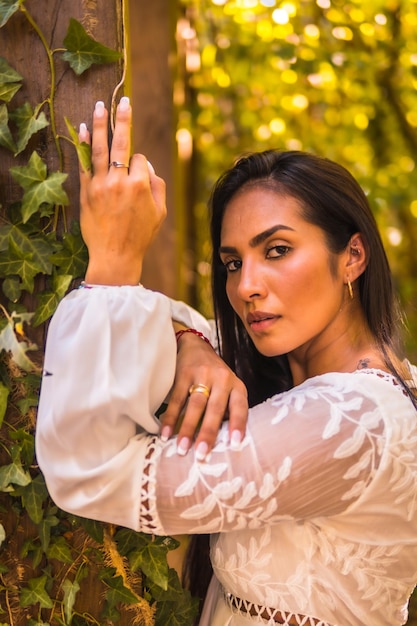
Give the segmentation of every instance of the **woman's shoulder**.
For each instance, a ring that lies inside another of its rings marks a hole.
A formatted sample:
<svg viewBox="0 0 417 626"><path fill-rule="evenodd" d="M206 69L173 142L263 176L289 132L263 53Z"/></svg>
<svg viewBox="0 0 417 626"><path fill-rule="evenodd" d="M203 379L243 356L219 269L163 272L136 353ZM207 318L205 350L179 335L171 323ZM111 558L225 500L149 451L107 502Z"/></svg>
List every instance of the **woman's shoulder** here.
<svg viewBox="0 0 417 626"><path fill-rule="evenodd" d="M388 415L396 413L397 417L402 406L402 412L415 416L416 410L406 389L399 379L392 374L381 369L366 368L368 369L359 369L352 372L329 372L312 377L285 392L276 395L268 400L273 405L292 404L305 407L306 403L330 405L351 402L356 405L359 401L363 409L372 410L378 409L383 413ZM414 383L407 380L406 384L413 388Z"/></svg>

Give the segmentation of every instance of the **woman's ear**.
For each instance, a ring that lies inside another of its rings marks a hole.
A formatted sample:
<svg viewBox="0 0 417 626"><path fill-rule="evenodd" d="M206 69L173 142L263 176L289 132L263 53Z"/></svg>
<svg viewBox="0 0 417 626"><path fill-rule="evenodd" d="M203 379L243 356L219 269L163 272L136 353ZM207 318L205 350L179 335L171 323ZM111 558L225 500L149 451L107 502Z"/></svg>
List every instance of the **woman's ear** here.
<svg viewBox="0 0 417 626"><path fill-rule="evenodd" d="M366 269L368 262L368 247L366 241L361 233L355 233L350 239L346 249L347 255L346 271L347 275L346 277L351 283L357 279Z"/></svg>

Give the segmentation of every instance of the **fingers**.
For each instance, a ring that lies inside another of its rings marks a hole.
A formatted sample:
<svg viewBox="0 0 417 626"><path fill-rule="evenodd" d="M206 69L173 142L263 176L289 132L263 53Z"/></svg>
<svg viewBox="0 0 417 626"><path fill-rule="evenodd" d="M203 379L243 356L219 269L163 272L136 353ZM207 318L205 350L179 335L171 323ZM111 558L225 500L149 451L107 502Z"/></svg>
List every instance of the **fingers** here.
<svg viewBox="0 0 417 626"><path fill-rule="evenodd" d="M131 145L131 128L132 112L129 99L128 97L122 97L116 111L116 121L115 128L111 145L109 163L116 163L123 164L128 166L129 164ZM121 168L127 172L127 168Z"/></svg>
<svg viewBox="0 0 417 626"><path fill-rule="evenodd" d="M108 113L102 101L98 101L96 104L93 116L92 141L91 144L92 150L91 154L93 171L95 176L101 176L106 175L108 171L109 161L108 134Z"/></svg>
<svg viewBox="0 0 417 626"><path fill-rule="evenodd" d="M181 377L181 382L177 380L174 385L167 409L163 416L163 425L161 431L162 438L167 439L173 434L180 414L181 418L177 438L177 451L179 455L185 455L194 443L197 459L201 461L208 457L216 441L218 433L222 423L227 415L229 420L229 438L232 449L237 449L244 438L248 412L247 391L243 383L236 377L231 378L230 373L225 370L216 372L213 384L199 383L210 390L208 397L206 393L196 391L188 395L188 390L182 381L188 377ZM206 376L200 371L198 381L211 377L208 371Z"/></svg>

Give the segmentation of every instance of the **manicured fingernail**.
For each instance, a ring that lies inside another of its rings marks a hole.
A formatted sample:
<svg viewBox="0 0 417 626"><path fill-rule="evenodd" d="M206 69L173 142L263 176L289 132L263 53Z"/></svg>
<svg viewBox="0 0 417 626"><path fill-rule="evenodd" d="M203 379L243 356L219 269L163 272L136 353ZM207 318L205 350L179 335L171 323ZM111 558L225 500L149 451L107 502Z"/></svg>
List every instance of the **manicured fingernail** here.
<svg viewBox="0 0 417 626"><path fill-rule="evenodd" d="M130 105L130 101L129 97L125 96L123 96L120 101L119 106L119 110L121 111L125 111L129 109Z"/></svg>
<svg viewBox="0 0 417 626"><path fill-rule="evenodd" d="M85 123L81 123L79 127L79 139L82 141L86 139L87 139L87 127Z"/></svg>
<svg viewBox="0 0 417 626"><path fill-rule="evenodd" d="M172 427L167 425L166 425L162 427L161 432L161 436L160 434L161 441L165 442L168 441L172 434Z"/></svg>
<svg viewBox="0 0 417 626"><path fill-rule="evenodd" d="M195 454L197 460L202 461L206 459L208 451L208 444L203 441L198 444Z"/></svg>
<svg viewBox="0 0 417 626"><path fill-rule="evenodd" d="M238 450L242 441L242 435L240 431L236 430L234 430L231 434L230 445L232 450Z"/></svg>
<svg viewBox="0 0 417 626"><path fill-rule="evenodd" d="M105 106L103 101L97 101L95 107L95 113L96 117L102 117L104 116Z"/></svg>
<svg viewBox="0 0 417 626"><path fill-rule="evenodd" d="M183 437L179 442L177 446L177 454L181 456L185 456L187 453L191 446L191 441L188 437Z"/></svg>
<svg viewBox="0 0 417 626"><path fill-rule="evenodd" d="M148 161L147 161L149 172L154 175L155 175L155 170L152 164Z"/></svg>

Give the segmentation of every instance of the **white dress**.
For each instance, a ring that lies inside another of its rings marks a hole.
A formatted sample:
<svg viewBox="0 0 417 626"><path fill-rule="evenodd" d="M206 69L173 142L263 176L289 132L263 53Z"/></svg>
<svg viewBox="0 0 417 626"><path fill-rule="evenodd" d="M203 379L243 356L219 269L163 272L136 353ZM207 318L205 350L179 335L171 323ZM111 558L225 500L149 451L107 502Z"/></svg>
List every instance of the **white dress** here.
<svg viewBox="0 0 417 626"><path fill-rule="evenodd" d="M247 434L238 452L230 449L226 424L208 461L197 462L192 449L184 458L177 455L175 438L163 444L158 435L159 421L153 416L171 388L175 370L176 346L171 317L210 333L210 327L201 316L181 304L141 287L100 287L74 291L63 300L49 327L36 439L37 457L52 497L59 507L75 514L155 534L212 533L211 555L215 574L205 621L212 626L274 624L273 609L278 609L295 623L340 626L398 626L407 621L407 601L417 581L417 410L392 376L376 370L362 370L352 373L330 373L316 377L287 392L271 398L250 411Z"/></svg>

